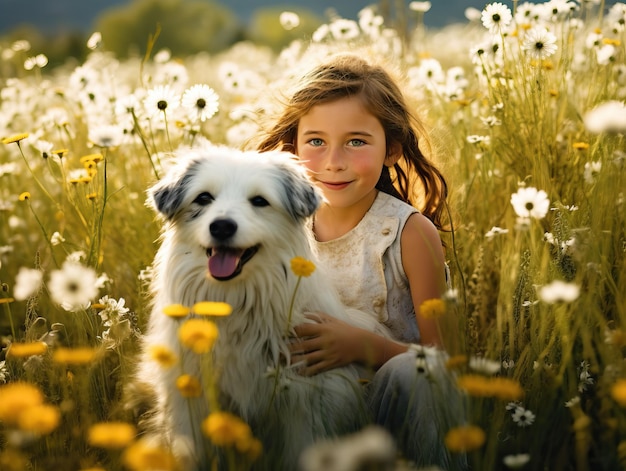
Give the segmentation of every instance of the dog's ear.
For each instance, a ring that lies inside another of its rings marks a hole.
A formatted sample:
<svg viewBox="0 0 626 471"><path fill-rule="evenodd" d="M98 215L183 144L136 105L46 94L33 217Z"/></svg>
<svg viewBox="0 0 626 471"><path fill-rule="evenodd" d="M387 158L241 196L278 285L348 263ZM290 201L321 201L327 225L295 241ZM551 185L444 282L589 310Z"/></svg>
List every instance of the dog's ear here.
<svg viewBox="0 0 626 471"><path fill-rule="evenodd" d="M285 206L290 215L295 219L301 219L309 217L317 210L322 200L322 196L320 192L308 178L303 170L295 162L279 164L281 182L284 189L283 197Z"/></svg>
<svg viewBox="0 0 626 471"><path fill-rule="evenodd" d="M187 188L189 179L189 173L179 176L167 176L159 181L148 190L148 205L163 215L166 219L170 220L174 218L181 208Z"/></svg>

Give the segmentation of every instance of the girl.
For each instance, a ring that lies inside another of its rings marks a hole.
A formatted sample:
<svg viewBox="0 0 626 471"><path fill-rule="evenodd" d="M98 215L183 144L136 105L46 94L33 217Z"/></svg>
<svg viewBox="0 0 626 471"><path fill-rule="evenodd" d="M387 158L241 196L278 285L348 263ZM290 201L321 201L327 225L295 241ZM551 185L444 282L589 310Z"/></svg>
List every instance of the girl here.
<svg viewBox="0 0 626 471"><path fill-rule="evenodd" d="M442 347L442 341L436 320L419 313L424 301L441 298L446 288L446 268L440 235L447 188L443 175L423 155L417 142L422 128L411 112L398 86L386 70L354 55L338 55L305 75L277 122L258 147L262 151L282 149L296 154L324 195L326 200L316 213L312 225L320 260L335 284L344 304L372 315L388 329L391 335L384 336L349 325L322 313L311 313L316 322L296 326L295 331L299 338L292 346L292 362L304 363L303 374L310 375L353 362L371 367L376 372L367 387L367 397L375 421L392 431L406 457L422 465L436 464L449 469L453 464L443 444L443 436L453 419L461 420L461 402L442 364L444 356L441 350L416 346ZM421 189L421 213L413 205Z"/></svg>

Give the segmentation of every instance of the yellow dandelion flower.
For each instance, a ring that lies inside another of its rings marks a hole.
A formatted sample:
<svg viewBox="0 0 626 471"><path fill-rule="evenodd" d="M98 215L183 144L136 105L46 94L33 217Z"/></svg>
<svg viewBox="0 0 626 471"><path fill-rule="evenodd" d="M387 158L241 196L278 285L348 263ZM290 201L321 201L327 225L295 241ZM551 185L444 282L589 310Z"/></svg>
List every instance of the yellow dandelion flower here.
<svg viewBox="0 0 626 471"><path fill-rule="evenodd" d="M461 367L466 365L468 362L468 357L465 355L456 355L449 357L445 365L448 370L453 370Z"/></svg>
<svg viewBox="0 0 626 471"><path fill-rule="evenodd" d="M607 343L617 346L621 347L626 345L626 335L624 331L620 329L614 329L605 333L605 338Z"/></svg>
<svg viewBox="0 0 626 471"><path fill-rule="evenodd" d="M20 141L29 137L29 133L21 133L19 134L13 135L2 139L1 142L4 144L19 143Z"/></svg>
<svg viewBox="0 0 626 471"><path fill-rule="evenodd" d="M199 380L195 377L187 374L183 374L177 378L176 382L176 386L182 396L187 398L200 397L202 393L202 388Z"/></svg>
<svg viewBox="0 0 626 471"><path fill-rule="evenodd" d="M602 42L604 45L611 45L617 47L618 47L621 45L621 41L619 39L609 38L604 38L603 37Z"/></svg>
<svg viewBox="0 0 626 471"><path fill-rule="evenodd" d="M45 354L48 348L47 344L43 342L37 341L38 342L15 343L11 344L8 351L7 356L19 358Z"/></svg>
<svg viewBox="0 0 626 471"><path fill-rule="evenodd" d="M420 305L419 310L422 317L426 319L431 319L441 317L445 312L446 308L445 303L442 299L438 298L435 298L426 300Z"/></svg>
<svg viewBox="0 0 626 471"><path fill-rule="evenodd" d="M486 439L486 433L478 426L469 425L450 429L445 436L444 441L447 448L451 451L461 453L473 451L482 447Z"/></svg>
<svg viewBox="0 0 626 471"><path fill-rule="evenodd" d="M68 154L69 150L64 148L62 149L53 150L52 153L58 155L61 159L67 152Z"/></svg>
<svg viewBox="0 0 626 471"><path fill-rule="evenodd" d="M99 153L93 153L95 154L91 154L83 156L78 160L84 165L88 162L90 162L97 163L105 159L104 158L103 155Z"/></svg>
<svg viewBox="0 0 626 471"><path fill-rule="evenodd" d="M29 408L42 405L44 400L44 395L37 387L29 383L21 382L16 382L0 386L0 420L8 424L17 424L20 414Z"/></svg>
<svg viewBox="0 0 626 471"><path fill-rule="evenodd" d="M182 324L178 331L179 339L183 345L190 349L195 353L200 354L209 352L218 336L218 330L216 324L210 321L203 319L189 319Z"/></svg>
<svg viewBox="0 0 626 471"><path fill-rule="evenodd" d="M576 142L572 144L572 147L576 150L585 150L589 148L589 144L585 142Z"/></svg>
<svg viewBox="0 0 626 471"><path fill-rule="evenodd" d="M499 399L512 401L519 400L523 395L523 390L518 382L509 378L495 377L488 377L472 374L461 375L457 379L457 383L459 387L467 392L470 396L481 397L494 397Z"/></svg>
<svg viewBox="0 0 626 471"><path fill-rule="evenodd" d="M177 356L168 347L160 345L152 345L149 350L149 355L151 359L155 361L161 366L165 368L169 368L176 364L178 360Z"/></svg>
<svg viewBox="0 0 626 471"><path fill-rule="evenodd" d="M98 194L94 192L95 193L90 193L86 195L86 199L91 200L95 200L98 196Z"/></svg>
<svg viewBox="0 0 626 471"><path fill-rule="evenodd" d="M173 304L163 308L163 313L170 317L177 318L186 317L190 312L190 308L187 307L180 304Z"/></svg>
<svg viewBox="0 0 626 471"><path fill-rule="evenodd" d="M25 201L31 199L31 194L28 192L23 192L18 196L18 200L21 201Z"/></svg>
<svg viewBox="0 0 626 471"><path fill-rule="evenodd" d="M135 427L131 424L123 422L111 421L113 422L100 422L93 425L88 429L87 436L87 440L90 445L101 448L110 449L120 449L126 447L134 440L137 432Z"/></svg>
<svg viewBox="0 0 626 471"><path fill-rule="evenodd" d="M9 297L7 298L0 298L0 304L7 304L11 303L15 301L14 298Z"/></svg>
<svg viewBox="0 0 626 471"><path fill-rule="evenodd" d="M301 277L309 277L313 273L315 269L315 265L312 261L305 259L302 257L294 257L291 261L291 268L295 275Z"/></svg>
<svg viewBox="0 0 626 471"><path fill-rule="evenodd" d="M200 315L221 317L222 316L229 316L232 312L232 307L230 304L223 302L210 302L200 302L193 305L192 310L195 314Z"/></svg>
<svg viewBox="0 0 626 471"><path fill-rule="evenodd" d="M143 471L153 469L157 469L163 471L173 471L178 469L174 456L168 451L155 445L146 439L142 439L129 446L124 452L122 459L126 467L133 471Z"/></svg>
<svg viewBox="0 0 626 471"><path fill-rule="evenodd" d="M47 435L56 429L59 424L61 416L60 410L56 406L45 404L35 406L26 409L19 415L18 422L19 429L41 435Z"/></svg>
<svg viewBox="0 0 626 471"><path fill-rule="evenodd" d="M559 95L559 91L556 89L549 89L548 92L550 96L554 97L558 97Z"/></svg>
<svg viewBox="0 0 626 471"><path fill-rule="evenodd" d="M82 365L89 364L95 360L96 360L99 354L99 350L95 348L87 347L68 348L64 347L59 347L54 352L52 356L52 361L56 363L74 365Z"/></svg>
<svg viewBox="0 0 626 471"><path fill-rule="evenodd" d="M611 386L610 393L612 398L622 407L626 407L626 379L619 379Z"/></svg>
<svg viewBox="0 0 626 471"><path fill-rule="evenodd" d="M4 471L23 471L28 468L28 467L31 462L25 455L16 449L9 447L5 447L4 451L0 452L0 468Z"/></svg>
<svg viewBox="0 0 626 471"><path fill-rule="evenodd" d="M93 161L89 160L84 162L83 161L83 165L90 175L91 177L92 173L98 172L97 171L97 163Z"/></svg>
<svg viewBox="0 0 626 471"><path fill-rule="evenodd" d="M489 379L483 376L471 374L465 374L467 375L462 375L457 378L457 384L459 388L467 392L470 396L481 397L486 397L490 395L490 386Z"/></svg>
<svg viewBox="0 0 626 471"><path fill-rule="evenodd" d="M541 64L544 70L553 70L554 68L554 64L552 61L543 59L541 62Z"/></svg>
<svg viewBox="0 0 626 471"><path fill-rule="evenodd" d="M491 387L493 391L493 396L499 399L507 401L515 401L520 399L524 396L524 392L519 382L512 379L500 377L493 378L490 378Z"/></svg>
<svg viewBox="0 0 626 471"><path fill-rule="evenodd" d="M228 412L213 412L202 423L202 428L204 435L212 441L216 446L225 447L235 446L248 440L252 436L250 426L238 417Z"/></svg>

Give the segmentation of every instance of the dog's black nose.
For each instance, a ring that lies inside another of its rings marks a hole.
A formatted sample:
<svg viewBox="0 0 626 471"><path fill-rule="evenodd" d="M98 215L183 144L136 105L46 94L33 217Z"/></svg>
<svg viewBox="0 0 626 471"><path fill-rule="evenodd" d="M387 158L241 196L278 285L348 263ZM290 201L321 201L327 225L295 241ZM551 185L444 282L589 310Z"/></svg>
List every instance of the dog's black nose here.
<svg viewBox="0 0 626 471"><path fill-rule="evenodd" d="M215 239L220 240L225 240L234 235L237 229L237 225L236 222L230 219L219 219L212 222L209 227L210 233Z"/></svg>

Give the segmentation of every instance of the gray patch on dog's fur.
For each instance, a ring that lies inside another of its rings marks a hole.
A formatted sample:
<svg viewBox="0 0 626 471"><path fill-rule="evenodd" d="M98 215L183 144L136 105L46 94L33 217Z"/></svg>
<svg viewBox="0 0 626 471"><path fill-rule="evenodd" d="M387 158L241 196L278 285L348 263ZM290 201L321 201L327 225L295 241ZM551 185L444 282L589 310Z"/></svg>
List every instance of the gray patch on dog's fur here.
<svg viewBox="0 0 626 471"><path fill-rule="evenodd" d="M200 162L194 160L187 168L183 175L179 179L166 180L162 180L153 187L150 193L154 207L169 220L174 219L180 211L183 201L188 189L189 183L196 175Z"/></svg>
<svg viewBox="0 0 626 471"><path fill-rule="evenodd" d="M307 180L304 176L297 176L292 171L279 164L278 168L280 172L281 186L285 191L282 195L284 205L291 217L297 220L309 217L316 211L321 202L321 198L317 190L312 183Z"/></svg>

